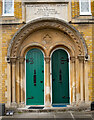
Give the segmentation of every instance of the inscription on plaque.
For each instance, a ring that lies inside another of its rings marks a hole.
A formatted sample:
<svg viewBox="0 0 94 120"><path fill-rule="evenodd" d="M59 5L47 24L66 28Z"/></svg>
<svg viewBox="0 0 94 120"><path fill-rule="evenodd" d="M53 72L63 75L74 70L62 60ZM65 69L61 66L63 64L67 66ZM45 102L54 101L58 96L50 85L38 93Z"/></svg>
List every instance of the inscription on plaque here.
<svg viewBox="0 0 94 120"><path fill-rule="evenodd" d="M32 4L26 5L26 22L28 22L35 19L46 17L50 17L62 19L66 21L68 21L68 4L60 3L62 4Z"/></svg>

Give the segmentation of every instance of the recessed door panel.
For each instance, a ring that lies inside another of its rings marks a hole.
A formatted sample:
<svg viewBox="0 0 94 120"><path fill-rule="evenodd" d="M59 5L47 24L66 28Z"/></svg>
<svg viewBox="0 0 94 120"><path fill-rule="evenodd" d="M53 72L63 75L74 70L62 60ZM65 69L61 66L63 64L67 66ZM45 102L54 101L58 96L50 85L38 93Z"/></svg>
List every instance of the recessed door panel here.
<svg viewBox="0 0 94 120"><path fill-rule="evenodd" d="M69 62L68 55L66 51L61 49L59 49L55 51L52 55L52 104L69 104L70 99L69 94Z"/></svg>
<svg viewBox="0 0 94 120"><path fill-rule="evenodd" d="M42 52L41 51L41 50L35 48L30 50L29 50L26 55L26 105L44 105L44 57Z"/></svg>

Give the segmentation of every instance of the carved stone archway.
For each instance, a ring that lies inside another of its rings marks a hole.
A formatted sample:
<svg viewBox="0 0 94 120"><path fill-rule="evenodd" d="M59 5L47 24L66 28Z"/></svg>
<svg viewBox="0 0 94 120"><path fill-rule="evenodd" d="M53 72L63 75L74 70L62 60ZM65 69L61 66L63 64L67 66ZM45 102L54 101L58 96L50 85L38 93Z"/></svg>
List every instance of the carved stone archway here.
<svg viewBox="0 0 94 120"><path fill-rule="evenodd" d="M66 49L70 55L70 83L71 103L69 104L82 102L84 101L88 101L88 95L87 90L88 86L87 82L88 82L88 75L86 70L87 68L87 61L88 57L87 48L85 42L83 38L80 34L74 27L67 23L63 21L56 19L50 18L52 19L41 19L35 20L25 25L15 34L10 43L8 50L7 57L7 61L10 65L9 66L9 70L11 74L9 80L10 85L9 88L10 91L12 88L12 93L9 91L8 92L9 97L8 102L10 106L12 102L14 106L16 103L20 106L21 105L25 105L25 58L26 52L30 49L34 48L38 48L42 50L44 54L45 60L45 107L51 107L51 87L50 80L51 82L51 77L50 72L51 74L50 67L50 56L53 50L60 47Z"/></svg>

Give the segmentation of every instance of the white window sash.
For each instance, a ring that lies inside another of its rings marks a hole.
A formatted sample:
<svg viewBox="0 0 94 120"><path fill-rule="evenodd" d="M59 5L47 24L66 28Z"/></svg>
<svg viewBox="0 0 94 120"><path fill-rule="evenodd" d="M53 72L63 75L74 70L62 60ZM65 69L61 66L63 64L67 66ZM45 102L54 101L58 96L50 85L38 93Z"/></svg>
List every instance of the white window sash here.
<svg viewBox="0 0 94 120"><path fill-rule="evenodd" d="M82 12L81 9L81 2L84 2L84 0L79 0L80 11L80 15L92 15L91 12L91 0L88 0L89 4L89 11L87 12Z"/></svg>
<svg viewBox="0 0 94 120"><path fill-rule="evenodd" d="M5 7L5 0L3 0L3 9L2 16L14 16L14 0L12 0L12 13L4 13Z"/></svg>

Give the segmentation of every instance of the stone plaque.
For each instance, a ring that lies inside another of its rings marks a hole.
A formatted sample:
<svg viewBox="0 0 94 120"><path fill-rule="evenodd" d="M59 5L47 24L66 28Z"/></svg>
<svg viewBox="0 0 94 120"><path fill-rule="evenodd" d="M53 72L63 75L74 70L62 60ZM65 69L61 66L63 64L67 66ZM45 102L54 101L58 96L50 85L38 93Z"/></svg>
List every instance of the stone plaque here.
<svg viewBox="0 0 94 120"><path fill-rule="evenodd" d="M28 22L32 20L40 18L44 18L45 16L45 18L50 17L61 19L67 21L68 21L68 4L60 3L62 4L30 4L26 5L26 22Z"/></svg>

